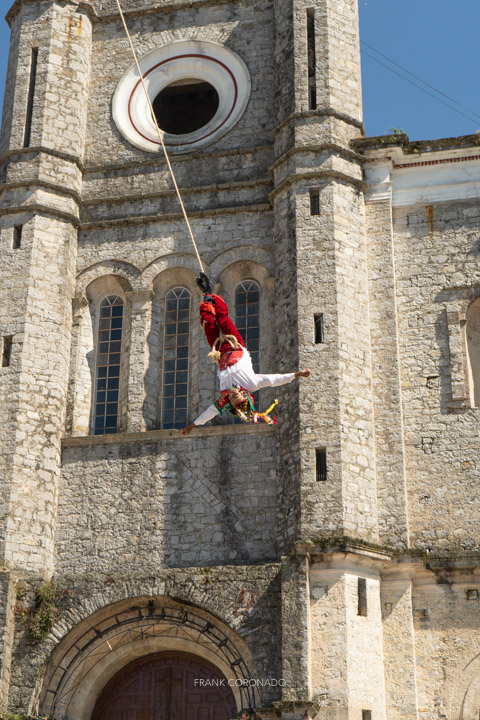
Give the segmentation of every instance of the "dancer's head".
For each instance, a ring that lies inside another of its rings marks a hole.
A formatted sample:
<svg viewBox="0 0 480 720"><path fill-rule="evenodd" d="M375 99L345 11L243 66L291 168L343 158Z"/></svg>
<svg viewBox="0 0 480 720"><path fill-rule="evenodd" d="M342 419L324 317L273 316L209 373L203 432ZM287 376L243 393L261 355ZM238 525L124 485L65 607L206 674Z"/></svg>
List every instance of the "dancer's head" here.
<svg viewBox="0 0 480 720"><path fill-rule="evenodd" d="M232 407L236 407L244 402L248 399L248 393L244 390L236 386L232 386L229 390L229 399Z"/></svg>
<svg viewBox="0 0 480 720"><path fill-rule="evenodd" d="M244 388L237 386L232 386L228 391L230 405L231 405L231 413L240 418L244 422L253 422L255 410L253 404L253 396Z"/></svg>

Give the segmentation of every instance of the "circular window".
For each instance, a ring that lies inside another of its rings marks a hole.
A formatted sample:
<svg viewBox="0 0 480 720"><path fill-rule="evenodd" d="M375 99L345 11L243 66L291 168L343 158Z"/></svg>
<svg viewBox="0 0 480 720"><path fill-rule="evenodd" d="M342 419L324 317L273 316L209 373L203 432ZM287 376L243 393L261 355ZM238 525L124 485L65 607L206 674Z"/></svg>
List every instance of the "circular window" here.
<svg viewBox="0 0 480 720"><path fill-rule="evenodd" d="M176 152L187 152L201 147L215 141L226 133L240 119L247 105L250 93L250 81L248 71L244 63L235 53L216 43L192 41L180 41L157 49L142 58L140 64L148 94L159 126L164 133L165 146ZM119 82L113 98L113 114L116 125L125 138L135 146L148 151L158 152L161 145L137 69L133 64Z"/></svg>

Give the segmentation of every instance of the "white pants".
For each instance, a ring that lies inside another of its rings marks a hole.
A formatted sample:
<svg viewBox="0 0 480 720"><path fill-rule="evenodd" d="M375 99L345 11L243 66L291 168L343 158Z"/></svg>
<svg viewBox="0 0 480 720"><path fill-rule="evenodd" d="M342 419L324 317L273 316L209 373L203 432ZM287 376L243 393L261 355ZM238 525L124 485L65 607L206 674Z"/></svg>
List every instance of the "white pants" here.
<svg viewBox="0 0 480 720"><path fill-rule="evenodd" d="M240 360L235 364L222 371L218 370L218 374L220 381L220 391L231 388L234 385L238 385L244 388L250 392L254 392L265 387L275 387L290 383L295 377L295 373L279 374L256 374L253 369L251 358L249 352L243 348L243 354Z"/></svg>

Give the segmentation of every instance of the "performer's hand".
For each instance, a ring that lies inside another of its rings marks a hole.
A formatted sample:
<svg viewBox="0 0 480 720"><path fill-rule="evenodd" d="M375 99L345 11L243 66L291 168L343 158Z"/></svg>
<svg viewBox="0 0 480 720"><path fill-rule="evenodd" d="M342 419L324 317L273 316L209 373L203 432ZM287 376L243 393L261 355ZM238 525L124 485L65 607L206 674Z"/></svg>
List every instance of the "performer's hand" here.
<svg viewBox="0 0 480 720"><path fill-rule="evenodd" d="M216 315L216 310L215 305L209 302L201 302L200 305L200 312L204 311L202 312L208 313L214 316Z"/></svg>
<svg viewBox="0 0 480 720"><path fill-rule="evenodd" d="M182 433L183 435L187 435L191 433L191 432L195 426L195 425L193 422L189 424L189 425L182 429Z"/></svg>
<svg viewBox="0 0 480 720"><path fill-rule="evenodd" d="M309 369L308 369L301 371L297 371L295 374L295 378L304 377L306 378L310 376L311 374L311 370Z"/></svg>

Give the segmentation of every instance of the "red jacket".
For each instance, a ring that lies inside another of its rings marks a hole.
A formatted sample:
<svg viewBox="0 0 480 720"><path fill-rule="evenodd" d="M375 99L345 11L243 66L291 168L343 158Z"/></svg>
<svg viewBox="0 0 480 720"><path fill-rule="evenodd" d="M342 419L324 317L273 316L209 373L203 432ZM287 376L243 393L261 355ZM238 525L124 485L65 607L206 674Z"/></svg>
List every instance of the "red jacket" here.
<svg viewBox="0 0 480 720"><path fill-rule="evenodd" d="M228 306L222 298L217 295L213 295L214 305L210 303L204 302L200 302L200 309L201 323L205 333L208 342L211 348L219 337L220 331L225 335L233 335L238 341L241 346L245 347L244 341L235 325L229 316ZM232 346L228 341L224 341L221 345L218 343L215 349L219 350L222 356L226 353L232 353ZM235 364L228 362L227 358L227 364ZM238 361L239 357L234 360Z"/></svg>

